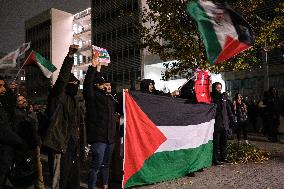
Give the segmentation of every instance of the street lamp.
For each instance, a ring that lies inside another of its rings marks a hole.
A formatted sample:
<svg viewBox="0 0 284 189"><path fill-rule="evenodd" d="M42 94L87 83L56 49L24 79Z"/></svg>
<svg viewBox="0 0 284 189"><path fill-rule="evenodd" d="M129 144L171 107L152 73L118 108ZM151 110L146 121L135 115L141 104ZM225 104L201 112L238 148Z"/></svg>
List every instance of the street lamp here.
<svg viewBox="0 0 284 189"><path fill-rule="evenodd" d="M268 57L268 53L269 49L268 51L266 40L264 46L265 57L266 71L266 78L267 82L266 80L267 84L267 90L269 90L269 82L270 84L269 77L269 70Z"/></svg>

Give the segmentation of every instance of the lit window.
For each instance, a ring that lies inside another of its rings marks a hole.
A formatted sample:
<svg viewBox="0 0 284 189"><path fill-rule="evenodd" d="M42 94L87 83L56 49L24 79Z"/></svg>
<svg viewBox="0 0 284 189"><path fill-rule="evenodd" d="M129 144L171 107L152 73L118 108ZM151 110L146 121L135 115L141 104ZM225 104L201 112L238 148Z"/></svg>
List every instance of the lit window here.
<svg viewBox="0 0 284 189"><path fill-rule="evenodd" d="M82 32L83 28L84 27L80 26L78 28L78 33Z"/></svg>
<svg viewBox="0 0 284 189"><path fill-rule="evenodd" d="M81 55L79 55L79 63L80 65L83 61L83 56Z"/></svg>
<svg viewBox="0 0 284 189"><path fill-rule="evenodd" d="M82 79L83 77L83 70L79 70L79 78Z"/></svg>
<svg viewBox="0 0 284 189"><path fill-rule="evenodd" d="M77 59L77 54L74 54L74 65L77 65L78 64Z"/></svg>
<svg viewBox="0 0 284 189"><path fill-rule="evenodd" d="M83 43L82 40L79 40L78 44L81 49Z"/></svg>
<svg viewBox="0 0 284 189"><path fill-rule="evenodd" d="M83 85L80 84L79 89L83 90L81 89L83 89Z"/></svg>
<svg viewBox="0 0 284 189"><path fill-rule="evenodd" d="M78 32L78 25L77 24L73 24L73 31L76 35Z"/></svg>

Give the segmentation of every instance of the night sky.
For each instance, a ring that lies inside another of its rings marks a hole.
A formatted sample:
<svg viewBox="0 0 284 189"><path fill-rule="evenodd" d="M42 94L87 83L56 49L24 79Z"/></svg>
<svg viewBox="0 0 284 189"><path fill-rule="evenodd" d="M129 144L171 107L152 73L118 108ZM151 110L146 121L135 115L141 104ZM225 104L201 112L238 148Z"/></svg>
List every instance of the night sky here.
<svg viewBox="0 0 284 189"><path fill-rule="evenodd" d="M24 22L34 16L50 8L54 8L68 12L73 14L81 11L89 7L90 7L90 0L0 0L0 52L8 53L9 52L15 50L24 42L25 38Z"/></svg>

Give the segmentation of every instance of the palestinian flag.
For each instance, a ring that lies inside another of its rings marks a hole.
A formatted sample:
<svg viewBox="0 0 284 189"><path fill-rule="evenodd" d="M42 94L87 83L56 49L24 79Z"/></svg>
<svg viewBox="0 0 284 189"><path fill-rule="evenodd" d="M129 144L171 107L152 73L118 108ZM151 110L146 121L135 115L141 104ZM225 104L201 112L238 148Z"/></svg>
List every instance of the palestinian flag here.
<svg viewBox="0 0 284 189"><path fill-rule="evenodd" d="M186 100L163 96L154 95L142 93L131 93L125 92L124 95L125 147L123 188L139 185L155 183L176 178L181 177L187 174L212 165L213 138L215 107L213 104L188 104Z"/></svg>
<svg viewBox="0 0 284 189"><path fill-rule="evenodd" d="M45 76L45 77L50 78L53 72L57 70L57 69L52 63L47 60L42 56L38 53L34 51L31 51L31 52L24 63L23 64L27 65L31 64L35 64L38 65L41 70Z"/></svg>
<svg viewBox="0 0 284 189"><path fill-rule="evenodd" d="M205 46L207 54L208 61L212 64L216 64L220 62L224 61L234 56L250 47L253 43L252 30L249 24L239 15L231 9L221 4L216 4L210 1L202 0L198 0L194 1L190 1L187 6L187 11L191 16L197 23L199 31L203 39Z"/></svg>

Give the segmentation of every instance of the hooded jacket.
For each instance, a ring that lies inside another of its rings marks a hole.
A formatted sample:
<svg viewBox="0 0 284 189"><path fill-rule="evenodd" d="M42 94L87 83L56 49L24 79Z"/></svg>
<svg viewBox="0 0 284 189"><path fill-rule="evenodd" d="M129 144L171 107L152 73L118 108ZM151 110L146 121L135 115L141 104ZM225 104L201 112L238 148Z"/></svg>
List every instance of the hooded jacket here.
<svg viewBox="0 0 284 189"><path fill-rule="evenodd" d="M74 90L66 91L68 83L68 81L74 81L71 71L74 61L73 57L67 56L64 60L57 79L54 85L49 94L48 101L47 116L49 120L48 126L45 137L43 141L44 145L55 151L60 152L64 152L70 139L73 139L77 144L79 141L79 136L82 136L80 132L84 129L80 128L84 125L81 120L83 116L76 100L73 95ZM72 93L72 95L69 94Z"/></svg>
<svg viewBox="0 0 284 189"><path fill-rule="evenodd" d="M106 93L105 91L97 89L94 83L98 83L98 78L100 78L100 73L95 70L97 69L92 66L89 66L88 70L85 77L83 91L85 102L86 109L87 113L86 121L87 141L90 144L99 142L106 143L110 143L108 144L114 143L115 139L116 127L115 117L116 109L117 105L115 100L112 95Z"/></svg>

